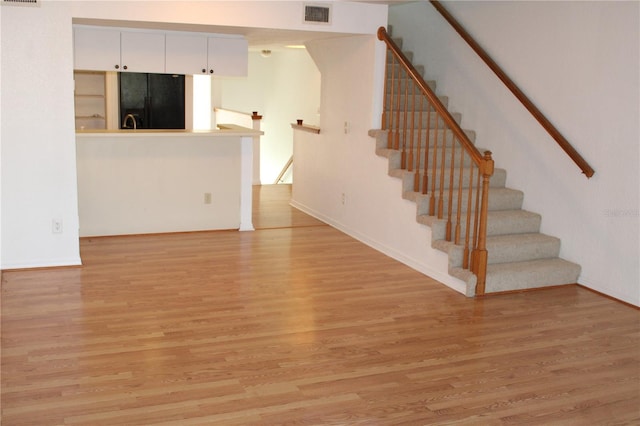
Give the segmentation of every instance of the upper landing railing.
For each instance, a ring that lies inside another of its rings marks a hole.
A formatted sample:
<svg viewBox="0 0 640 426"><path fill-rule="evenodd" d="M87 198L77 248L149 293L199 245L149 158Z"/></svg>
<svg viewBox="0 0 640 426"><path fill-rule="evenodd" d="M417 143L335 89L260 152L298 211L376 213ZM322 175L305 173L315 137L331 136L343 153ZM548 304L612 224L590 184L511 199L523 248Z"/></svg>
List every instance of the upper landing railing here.
<svg viewBox="0 0 640 426"><path fill-rule="evenodd" d="M461 25L444 7L438 0L429 0L434 7L449 23L507 87L543 127L565 152L576 164L589 179L595 172L587 162L534 104L497 64L488 54Z"/></svg>

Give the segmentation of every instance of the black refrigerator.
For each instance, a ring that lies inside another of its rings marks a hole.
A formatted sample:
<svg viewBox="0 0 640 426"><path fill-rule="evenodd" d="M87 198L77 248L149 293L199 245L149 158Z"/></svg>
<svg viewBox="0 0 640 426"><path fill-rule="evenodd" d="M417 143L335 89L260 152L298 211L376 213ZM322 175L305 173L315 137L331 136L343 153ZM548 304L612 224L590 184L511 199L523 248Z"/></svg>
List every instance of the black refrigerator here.
<svg viewBox="0 0 640 426"><path fill-rule="evenodd" d="M120 128L134 128L133 122L128 115L132 115L136 121L136 128L149 129L185 129L185 75L140 73L119 73L120 117Z"/></svg>

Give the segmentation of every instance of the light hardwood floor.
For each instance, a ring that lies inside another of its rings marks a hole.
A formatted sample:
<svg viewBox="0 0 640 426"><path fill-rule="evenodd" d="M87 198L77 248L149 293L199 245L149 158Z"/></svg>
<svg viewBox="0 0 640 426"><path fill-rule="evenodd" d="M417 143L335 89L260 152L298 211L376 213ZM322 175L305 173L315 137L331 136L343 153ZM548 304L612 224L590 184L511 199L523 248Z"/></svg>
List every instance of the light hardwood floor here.
<svg viewBox="0 0 640 426"><path fill-rule="evenodd" d="M232 231L82 239L83 267L4 272L2 280L2 425L314 425L626 425L640 424L640 313L635 309L576 286L474 299L467 298L369 248L330 227L306 217L307 224L284 228L263 208L264 224L271 218L273 227L252 232ZM271 211L288 209L283 204Z"/></svg>
<svg viewBox="0 0 640 426"><path fill-rule="evenodd" d="M288 184L279 184L277 185L265 185L253 187L253 205L255 206L252 217L253 224L256 229L281 228L313 226L326 226L324 223L290 206L289 202L291 198L292 186Z"/></svg>

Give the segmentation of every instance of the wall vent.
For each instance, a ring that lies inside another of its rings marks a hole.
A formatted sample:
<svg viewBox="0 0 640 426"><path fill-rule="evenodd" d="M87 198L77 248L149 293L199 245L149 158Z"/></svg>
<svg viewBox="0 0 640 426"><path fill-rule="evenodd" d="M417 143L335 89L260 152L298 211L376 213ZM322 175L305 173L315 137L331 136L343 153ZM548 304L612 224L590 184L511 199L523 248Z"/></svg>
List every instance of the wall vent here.
<svg viewBox="0 0 640 426"><path fill-rule="evenodd" d="M329 24L331 20L331 9L329 5L309 4L304 4L304 23L312 23Z"/></svg>
<svg viewBox="0 0 640 426"><path fill-rule="evenodd" d="M39 6L40 4L40 0L1 0L1 4L3 5L22 6Z"/></svg>

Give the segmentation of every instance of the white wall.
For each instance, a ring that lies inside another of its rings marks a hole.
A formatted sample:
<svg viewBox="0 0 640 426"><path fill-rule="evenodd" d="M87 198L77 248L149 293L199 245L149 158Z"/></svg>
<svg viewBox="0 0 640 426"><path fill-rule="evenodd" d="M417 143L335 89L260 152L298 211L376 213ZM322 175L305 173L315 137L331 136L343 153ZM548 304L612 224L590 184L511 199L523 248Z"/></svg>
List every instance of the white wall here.
<svg viewBox="0 0 640 426"><path fill-rule="evenodd" d="M463 127L477 131L476 144L493 151L497 166L508 169L508 186L525 191L524 207L543 214L542 231L562 238L561 256L582 265L581 284L630 303L640 305L639 242L639 118L640 114L639 39L640 2L477 2L445 2L447 8L520 86L592 166L596 173L589 181L565 154L427 2L392 6L389 12L395 35L404 37L404 49L414 51L414 63L425 65L427 78L437 80L438 93L449 95L451 109L462 113Z"/></svg>
<svg viewBox="0 0 640 426"><path fill-rule="evenodd" d="M79 255L75 155L75 141L73 103L72 34L68 6L43 1L40 7L2 7L2 79L1 83L2 139L1 165L2 181L2 268L79 264ZM63 221L63 233L52 234L52 223L54 219Z"/></svg>
<svg viewBox="0 0 640 426"><path fill-rule="evenodd" d="M1 135L2 222L1 227L2 249L1 268L9 268L76 264L80 262L78 238L78 211L73 102L73 82L72 21L74 17L172 23L291 29L318 31L318 25L303 24L302 18L303 2L239 1L158 1L108 2L78 1L42 1L40 7L3 7L1 18L1 81L2 97L0 108L2 112ZM331 26L322 26L322 32L374 33L382 16L386 17L386 6L341 2L334 2L333 7L334 18ZM64 233L52 234L52 219L62 219Z"/></svg>
<svg viewBox="0 0 640 426"><path fill-rule="evenodd" d="M329 223L365 243L406 264L439 280L460 292L466 291L463 283L447 274L447 256L432 248L430 229L416 224L416 207L414 203L402 199L402 189L400 180L388 176L388 161L375 155L375 141L367 132L374 126L379 128L380 117L379 98L383 88L379 70L384 67L385 46L373 36L355 36L308 43L308 49L322 75L320 126L321 130L319 135L296 131L294 139L295 160L294 165L293 205ZM345 134L345 121L349 130Z"/></svg>
<svg viewBox="0 0 640 426"><path fill-rule="evenodd" d="M2 82L2 56L0 53L0 266L1 268L2 250L2 187L2 163L1 159L2 147L2 110L1 106ZM2 31L0 31L0 50L2 45ZM2 21L2 8L0 8L0 24ZM2 271L0 268L0 282L2 278Z"/></svg>
<svg viewBox="0 0 640 426"><path fill-rule="evenodd" d="M272 184L292 154L293 150L293 133L290 125L298 119L303 119L306 124L319 125L320 91L320 73L308 53L303 49L274 50L270 57L264 57L258 52L250 52L249 57L248 77L244 79L232 78L216 78L219 92L219 106L228 109L247 112L256 111L263 116L260 129L264 132L260 145L260 179L263 184ZM287 182L291 181L290 173Z"/></svg>

